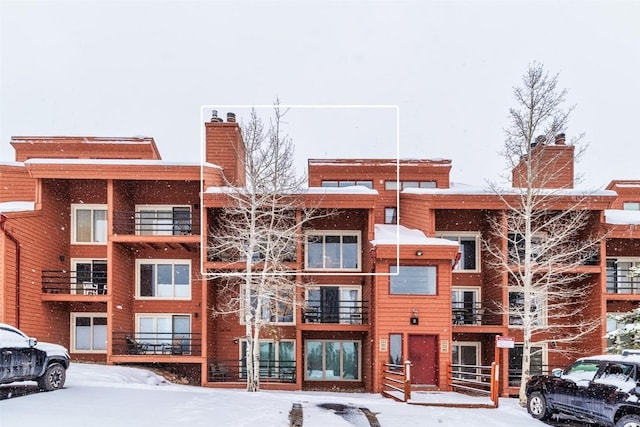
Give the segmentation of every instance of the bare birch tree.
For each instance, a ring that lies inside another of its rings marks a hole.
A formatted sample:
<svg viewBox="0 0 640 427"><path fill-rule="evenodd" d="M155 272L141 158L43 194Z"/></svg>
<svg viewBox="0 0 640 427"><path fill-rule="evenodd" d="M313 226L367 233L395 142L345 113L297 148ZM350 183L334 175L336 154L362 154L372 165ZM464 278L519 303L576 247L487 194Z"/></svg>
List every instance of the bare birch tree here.
<svg viewBox="0 0 640 427"><path fill-rule="evenodd" d="M296 253L301 226L317 215L313 209L302 209L301 196L304 188L305 178L296 176L294 165L294 149L291 139L283 133L283 118L286 113L276 101L273 116L267 129L254 109L247 123L240 123L247 156L239 155L246 179L245 186L235 186L228 182L224 192L229 201L228 206L218 211L210 233L212 239L209 243L208 252L213 259L229 261L229 269L213 276L217 281L217 291L213 315L236 314L245 325L245 348L247 391L256 391L260 390L260 339L265 328L281 323L292 323L297 302Z"/></svg>
<svg viewBox="0 0 640 427"><path fill-rule="evenodd" d="M563 137L572 108L563 109L567 91L558 89L558 76L549 76L540 64L533 63L522 77L522 86L514 88L516 107L510 109L510 126L505 130L506 136L503 154L512 172L513 188L505 190L491 183L492 189L502 200L506 208L501 214L490 216L490 238L483 242L485 248L492 256L489 264L498 271L508 276L509 302L500 305L500 311L508 317L509 324L522 329L523 339L523 352L519 396L521 405L526 405L525 386L530 372L532 356L541 350L544 343L549 344L549 351L571 352L573 343L596 331L601 326L601 320L585 317L585 301L595 285L588 275L577 272L579 267L589 263L598 252L601 236L589 234L590 227L598 221L584 204L589 192L573 190L573 181L561 188L557 183L562 181L562 176L573 176L573 163L585 150L576 146L581 136L570 142L575 150L570 162L548 156L558 134ZM559 202L565 205L562 209L554 208Z"/></svg>

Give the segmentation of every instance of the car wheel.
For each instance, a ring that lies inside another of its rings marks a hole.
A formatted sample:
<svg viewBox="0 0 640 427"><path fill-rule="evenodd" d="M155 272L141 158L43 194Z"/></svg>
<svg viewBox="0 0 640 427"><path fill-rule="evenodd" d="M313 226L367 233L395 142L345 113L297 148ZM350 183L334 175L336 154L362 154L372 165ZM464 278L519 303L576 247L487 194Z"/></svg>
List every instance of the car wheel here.
<svg viewBox="0 0 640 427"><path fill-rule="evenodd" d="M640 415L632 414L628 415L626 415L619 419L615 425L617 427L640 427Z"/></svg>
<svg viewBox="0 0 640 427"><path fill-rule="evenodd" d="M534 418L543 421L549 419L551 416L551 412L548 407L546 399L542 393L538 392L533 392L528 396L527 403L527 409L530 415Z"/></svg>
<svg viewBox="0 0 640 427"><path fill-rule="evenodd" d="M60 363L54 363L48 366L43 376L37 379L37 382L40 389L47 391L52 391L57 389L61 389L64 385L66 378L66 370Z"/></svg>

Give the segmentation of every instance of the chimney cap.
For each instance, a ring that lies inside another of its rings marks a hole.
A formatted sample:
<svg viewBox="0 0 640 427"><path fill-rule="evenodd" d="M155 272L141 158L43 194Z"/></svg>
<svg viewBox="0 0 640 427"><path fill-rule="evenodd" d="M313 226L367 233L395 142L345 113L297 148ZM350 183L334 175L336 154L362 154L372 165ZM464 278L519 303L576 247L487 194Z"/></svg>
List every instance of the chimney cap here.
<svg viewBox="0 0 640 427"><path fill-rule="evenodd" d="M227 115L227 122L230 123L235 123L236 121L236 117L235 113L231 112L228 112Z"/></svg>
<svg viewBox="0 0 640 427"><path fill-rule="evenodd" d="M212 109L212 116L210 121L213 123L216 123L223 122L223 119L217 116L218 111L214 109L213 111Z"/></svg>
<svg viewBox="0 0 640 427"><path fill-rule="evenodd" d="M565 133L560 133L555 136L555 144L558 145L565 145L566 137Z"/></svg>

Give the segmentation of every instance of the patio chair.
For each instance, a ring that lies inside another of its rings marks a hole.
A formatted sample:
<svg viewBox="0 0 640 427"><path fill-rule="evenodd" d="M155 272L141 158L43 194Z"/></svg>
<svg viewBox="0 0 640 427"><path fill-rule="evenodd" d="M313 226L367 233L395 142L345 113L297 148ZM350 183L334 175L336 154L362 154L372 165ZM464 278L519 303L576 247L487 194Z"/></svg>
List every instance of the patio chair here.
<svg viewBox="0 0 640 427"><path fill-rule="evenodd" d="M141 354L146 354L148 347L148 343L140 342L136 341L130 336L126 336L125 338L127 345L127 354L132 354L136 355Z"/></svg>
<svg viewBox="0 0 640 427"><path fill-rule="evenodd" d="M97 295L98 291L98 285L92 282L83 282L83 285L84 295Z"/></svg>

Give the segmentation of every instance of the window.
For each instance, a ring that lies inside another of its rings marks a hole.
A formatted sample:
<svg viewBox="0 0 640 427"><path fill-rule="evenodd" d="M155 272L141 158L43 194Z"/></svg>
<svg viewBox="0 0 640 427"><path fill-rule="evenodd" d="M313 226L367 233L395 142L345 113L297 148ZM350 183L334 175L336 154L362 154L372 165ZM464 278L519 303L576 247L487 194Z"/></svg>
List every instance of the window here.
<svg viewBox="0 0 640 427"><path fill-rule="evenodd" d="M395 207L386 207L385 210L385 224L397 224L397 208Z"/></svg>
<svg viewBox="0 0 640 427"><path fill-rule="evenodd" d="M509 289L509 325L514 326L523 326L524 308L524 292L523 292L514 287ZM532 325L544 325L546 322L544 297L540 295L532 295L531 300L532 298L530 310L532 314Z"/></svg>
<svg viewBox="0 0 640 427"><path fill-rule="evenodd" d="M316 340L309 340L305 342L305 379L311 381L360 381L360 341Z"/></svg>
<svg viewBox="0 0 640 427"><path fill-rule="evenodd" d="M480 353L480 342L454 342L452 345L452 365L462 365L452 367L454 377L468 380L481 379L477 376L481 374L480 369L475 367L480 365L479 359Z"/></svg>
<svg viewBox="0 0 640 427"><path fill-rule="evenodd" d="M400 365L403 363L402 350L402 334L389 334L389 364Z"/></svg>
<svg viewBox="0 0 640 427"><path fill-rule="evenodd" d="M452 290L452 300L453 322L455 324L481 324L481 317L483 313L479 301L480 288L458 288L454 287Z"/></svg>
<svg viewBox="0 0 640 427"><path fill-rule="evenodd" d="M260 378L292 378L295 373L295 340L280 340L276 342L272 340L260 340L259 346L260 360ZM240 347L241 371L241 377L246 379L246 354L247 344L246 340L242 340Z"/></svg>
<svg viewBox="0 0 640 427"><path fill-rule="evenodd" d="M107 318L106 313L71 313L71 352L78 353L106 353L107 347Z"/></svg>
<svg viewBox="0 0 640 427"><path fill-rule="evenodd" d="M190 278L191 264L191 260L137 260L137 296L141 298L176 299L187 299L191 298L191 283Z"/></svg>
<svg viewBox="0 0 640 427"><path fill-rule="evenodd" d="M265 291L261 303L261 318L266 321L272 324L287 323L293 323L294 319L294 302L292 289L278 289L277 295L271 291ZM251 315L255 316L259 301L255 290L252 289L251 304ZM244 325L244 316L241 316L240 322Z"/></svg>
<svg viewBox="0 0 640 427"><path fill-rule="evenodd" d="M457 242L459 245L460 259L455 266L454 271L459 272L478 272L480 264L479 259L480 255L479 251L480 245L479 240L481 236L477 233L443 233L436 233L437 236L445 239Z"/></svg>
<svg viewBox="0 0 640 427"><path fill-rule="evenodd" d="M437 184L436 181L385 181L385 190L399 190L397 189L403 190L409 188L437 188Z"/></svg>
<svg viewBox="0 0 640 427"><path fill-rule="evenodd" d="M359 186L363 186L372 189L373 187L373 180L322 180L321 185L323 187L343 187L354 186L358 185Z"/></svg>
<svg viewBox="0 0 640 427"><path fill-rule="evenodd" d="M508 249L509 261L513 264L523 264L525 260L525 237L523 234L515 233L509 233L507 245ZM543 244L546 239L546 236L542 234L538 234L531 236L531 261L535 263L536 262L543 261L542 253L542 248Z"/></svg>
<svg viewBox="0 0 640 427"><path fill-rule="evenodd" d="M106 260L95 260L71 259L72 270L75 271L75 282L72 286L72 294L88 294L88 292L102 295L106 294L107 274L107 264Z"/></svg>
<svg viewBox="0 0 640 427"><path fill-rule="evenodd" d="M189 206L171 206L149 205L138 205L136 208L136 234L145 235L189 235L192 231L191 211Z"/></svg>
<svg viewBox="0 0 640 427"><path fill-rule="evenodd" d="M640 293L640 260L634 259L626 259L622 258L618 259L614 259L608 258L606 262L607 266L607 292L615 294L636 294Z"/></svg>
<svg viewBox="0 0 640 427"><path fill-rule="evenodd" d="M321 232L315 231L307 233L306 240L306 268L320 270L345 270L358 271L360 267L360 231L339 231Z"/></svg>
<svg viewBox="0 0 640 427"><path fill-rule="evenodd" d="M509 364L509 386L519 386L520 384L522 370L523 350L523 344L515 344L514 347L508 350ZM540 346L531 347L530 371L529 375L538 375L545 372L544 358L545 354L544 348Z"/></svg>
<svg viewBox="0 0 640 427"><path fill-rule="evenodd" d="M407 295L411 294L424 295L436 295L436 281L437 269L433 266L390 266L390 293L393 295Z"/></svg>
<svg viewBox="0 0 640 427"><path fill-rule="evenodd" d="M362 304L360 293L360 287L348 286L320 286L307 289L306 294L305 323L331 323L354 324L362 324L363 319Z"/></svg>
<svg viewBox="0 0 640 427"><path fill-rule="evenodd" d="M623 209L626 210L640 210L640 202L624 202L623 205Z"/></svg>
<svg viewBox="0 0 640 427"><path fill-rule="evenodd" d="M151 346L150 351L155 352L159 349L161 350L167 346L171 346L175 343L174 339L180 339L181 354L190 353L191 330L190 321L190 316L181 314L136 314L137 322L136 336L140 342L145 343Z"/></svg>
<svg viewBox="0 0 640 427"><path fill-rule="evenodd" d="M107 205L102 205L72 204L72 244L105 244L107 240Z"/></svg>

